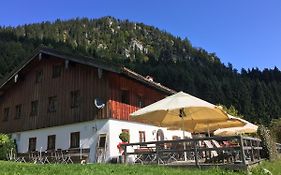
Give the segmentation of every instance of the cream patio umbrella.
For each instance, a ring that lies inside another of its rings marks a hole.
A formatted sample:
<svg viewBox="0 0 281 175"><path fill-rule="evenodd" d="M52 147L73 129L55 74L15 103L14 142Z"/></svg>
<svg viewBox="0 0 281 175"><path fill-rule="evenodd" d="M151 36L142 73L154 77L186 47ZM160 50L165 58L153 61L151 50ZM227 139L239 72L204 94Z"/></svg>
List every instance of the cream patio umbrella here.
<svg viewBox="0 0 281 175"><path fill-rule="evenodd" d="M192 121L189 124L187 123L191 121L182 121L184 122L184 128L182 128L183 130L194 133L209 133L222 128L239 127L241 127L245 125L246 124L245 122L235 118L229 118L228 120L216 122L207 122L209 121L203 122L196 122ZM169 127L168 129L175 130L179 128L182 125L181 122L177 122L173 124L173 127Z"/></svg>
<svg viewBox="0 0 281 175"><path fill-rule="evenodd" d="M189 125L195 123L214 122L225 121L229 119L226 113L220 108L212 104L183 92L179 92L167 97L161 100L139 110L131 114L130 115L132 120L149 124L165 127L177 127L183 131L183 139L184 137L184 129ZM184 152L185 156L185 160L187 159L186 152ZM185 150L185 143L184 148Z"/></svg>
<svg viewBox="0 0 281 175"><path fill-rule="evenodd" d="M178 127L178 129L183 129L190 125L194 126L194 123L206 123L206 121L209 123L224 121L228 120L229 118L225 112L220 108L212 104L183 92L179 92L175 94L167 97L161 100L139 110L131 114L130 115L132 120L135 121L155 125L165 127Z"/></svg>
<svg viewBox="0 0 281 175"><path fill-rule="evenodd" d="M251 123L245 120L239 118L237 118L241 121L245 122L245 125L240 127L233 127L217 129L218 130L214 131L214 135L221 136L229 136L238 135L246 133L257 133L258 126ZM231 118L236 118L232 116L231 116Z"/></svg>

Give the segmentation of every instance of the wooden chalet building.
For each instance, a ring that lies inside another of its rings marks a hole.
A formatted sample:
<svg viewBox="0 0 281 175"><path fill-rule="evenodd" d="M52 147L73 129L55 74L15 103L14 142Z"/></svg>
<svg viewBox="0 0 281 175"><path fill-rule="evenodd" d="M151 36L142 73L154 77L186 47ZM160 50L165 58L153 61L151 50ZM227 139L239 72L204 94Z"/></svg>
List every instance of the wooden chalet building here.
<svg viewBox="0 0 281 175"><path fill-rule="evenodd" d="M122 66L107 63L101 60L88 57L70 55L50 48L38 48L31 57L27 59L19 66L7 77L0 83L0 133L10 133L17 144L18 153L24 153L34 151L78 149L89 149L89 162L98 162L107 161L119 155L117 145L120 141L118 137L122 131L126 131L130 133L130 142L134 142L151 141L156 140L159 135L166 139L171 139L175 135L179 136L182 135L180 131L170 131L164 128L138 123L130 121L129 114L142 107L150 104L174 93L174 91L140 75Z"/></svg>

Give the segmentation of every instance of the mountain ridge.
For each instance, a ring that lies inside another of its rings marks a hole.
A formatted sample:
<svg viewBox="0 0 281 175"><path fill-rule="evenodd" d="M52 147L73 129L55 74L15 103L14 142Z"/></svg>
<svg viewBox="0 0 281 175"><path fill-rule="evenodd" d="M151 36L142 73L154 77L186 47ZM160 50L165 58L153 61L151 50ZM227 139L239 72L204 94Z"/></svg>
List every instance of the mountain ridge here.
<svg viewBox="0 0 281 175"><path fill-rule="evenodd" d="M57 20L53 22L45 22L14 27L0 27L0 79L18 65L22 60L30 55L34 49L41 44L53 48L77 55L89 56L111 62L122 64L131 69L145 76L148 75L153 76L156 81L170 88L177 90L182 90L216 104L222 104L228 107L233 106L250 121L268 124L272 119L281 117L281 75L279 68L260 70L256 68L250 69L241 69L240 73L229 63L225 66L216 55L215 53L209 53L202 48L195 48L187 38L183 39L176 37L169 33L152 26L148 26L142 23L137 23L126 20L121 20L111 17L104 17L97 19L78 18L69 20Z"/></svg>

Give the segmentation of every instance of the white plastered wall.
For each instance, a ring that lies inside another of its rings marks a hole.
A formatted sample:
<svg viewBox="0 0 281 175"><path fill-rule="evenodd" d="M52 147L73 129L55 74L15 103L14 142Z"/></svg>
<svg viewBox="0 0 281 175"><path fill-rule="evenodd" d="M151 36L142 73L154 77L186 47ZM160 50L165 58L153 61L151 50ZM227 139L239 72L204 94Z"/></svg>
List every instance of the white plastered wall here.
<svg viewBox="0 0 281 175"><path fill-rule="evenodd" d="M120 142L119 135L123 129L128 129L130 133L130 143L139 142L139 131L145 131L145 135L146 141L156 141L156 133L158 129L162 129L164 133L165 140L171 140L173 136L178 136L182 138L183 134L182 131L173 131L163 128L145 124L133 122L116 120L112 119L105 120L98 120L67 125L60 126L47 128L14 133L12 134L12 138L16 140L18 152L23 153L28 152L29 138L35 137L37 138L36 151L45 151L47 148L47 139L49 135L56 135L56 149L60 149L65 150L70 148L70 133L75 132L80 132L80 148L86 149L90 148L90 153L89 162L95 162L96 158L96 148L98 140L100 134L107 134L107 146L106 159L109 160L113 157L119 156L120 154L117 148L117 144ZM190 133L185 132L185 136L191 137Z"/></svg>
<svg viewBox="0 0 281 175"><path fill-rule="evenodd" d="M13 133L12 138L16 140L18 152L23 153L28 152L29 138L36 137L37 141L36 146L36 151L45 151L47 148L47 139L49 135L56 135L56 149L60 149L65 150L70 148L70 134L73 132L80 132L80 148L86 149L90 148L90 161L93 162L95 155L95 148L97 143L98 135L103 133L107 133L109 128L107 120L99 120L95 121L92 121L73 124L60 126L41 129L27 131L23 132Z"/></svg>
<svg viewBox="0 0 281 175"><path fill-rule="evenodd" d="M145 134L146 142L152 141L156 141L156 134L158 129L162 129L164 133L164 139L167 140L172 140L172 136L177 136L181 138L183 138L183 132L179 130L167 130L167 128L158 127L156 126L139 123L133 122L124 121L116 120L110 120L109 123L110 139L109 137L110 142L109 146L110 154L111 157L115 157L120 155L119 151L117 147L118 143L122 142L119 138L119 134L121 133L122 129L128 129L130 134L130 143L135 143L139 142L139 131L145 131ZM191 134L189 132L185 132L185 136L191 138Z"/></svg>

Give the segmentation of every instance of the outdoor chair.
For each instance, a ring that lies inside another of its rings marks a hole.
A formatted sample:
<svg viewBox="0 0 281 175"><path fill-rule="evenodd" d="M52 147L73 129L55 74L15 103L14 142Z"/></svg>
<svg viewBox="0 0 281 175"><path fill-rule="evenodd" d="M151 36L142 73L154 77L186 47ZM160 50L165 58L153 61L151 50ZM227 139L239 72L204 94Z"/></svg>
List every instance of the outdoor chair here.
<svg viewBox="0 0 281 175"><path fill-rule="evenodd" d="M26 163L25 157L23 155L17 154L15 152L13 160L16 162L22 163Z"/></svg>
<svg viewBox="0 0 281 175"><path fill-rule="evenodd" d="M45 156L47 159L46 161L45 159L46 163L57 163L56 160L56 151L54 149L50 149L46 151L45 152Z"/></svg>
<svg viewBox="0 0 281 175"><path fill-rule="evenodd" d="M219 152L220 154L224 155L225 158L228 163L234 162L234 160L236 156L236 152L234 151L225 151L223 150ZM224 146L222 146L215 140L211 140L211 141L215 146L217 148L221 148ZM225 147L227 147L226 145Z"/></svg>
<svg viewBox="0 0 281 175"><path fill-rule="evenodd" d="M6 156L6 159L9 161L14 161L15 157L15 152L14 154L13 147Z"/></svg>
<svg viewBox="0 0 281 175"><path fill-rule="evenodd" d="M72 160L70 151L68 150L66 150L65 156L66 160L65 158L66 163L72 163L73 165L73 160Z"/></svg>
<svg viewBox="0 0 281 175"><path fill-rule="evenodd" d="M138 149L135 149L134 151L136 154L135 158L134 163L139 163L141 164L154 162L156 160L156 156L154 152L155 152L155 148L149 147L145 147L143 146Z"/></svg>
<svg viewBox="0 0 281 175"><path fill-rule="evenodd" d="M33 152L29 152L29 160L28 161L33 163L37 161L37 156L36 151L31 151Z"/></svg>
<svg viewBox="0 0 281 175"><path fill-rule="evenodd" d="M6 159L9 161L21 162L19 163L23 162L27 162L26 161L24 156L18 156L20 155L16 153L13 148L12 148L8 154L6 155Z"/></svg>
<svg viewBox="0 0 281 175"><path fill-rule="evenodd" d="M177 151L173 153L173 156L177 161L184 160L184 147L183 143L172 143L171 148L171 150ZM188 147L188 144L186 144L186 147ZM192 158L189 156L186 157L190 157L187 159L191 158L190 159Z"/></svg>
<svg viewBox="0 0 281 175"><path fill-rule="evenodd" d="M99 163L104 163L105 162L106 150L103 148L96 148L96 162Z"/></svg>
<svg viewBox="0 0 281 175"><path fill-rule="evenodd" d="M57 149L57 151L55 151L55 157L56 163L60 163L64 164L68 163L66 161L66 158L64 154L62 149Z"/></svg>
<svg viewBox="0 0 281 175"><path fill-rule="evenodd" d="M43 154L42 156L41 154L41 163L43 164L50 163L49 159L49 155L47 151L46 150Z"/></svg>
<svg viewBox="0 0 281 175"><path fill-rule="evenodd" d="M178 154L172 144L171 143L170 147L159 145L158 150L159 151L158 154L158 163L163 164L167 164L177 161Z"/></svg>
<svg viewBox="0 0 281 175"><path fill-rule="evenodd" d="M161 152L163 153L158 153L158 158L159 162L157 163L162 164L164 164L162 165L168 164L174 161L178 161L177 160L174 156L173 154L166 152Z"/></svg>
<svg viewBox="0 0 281 175"><path fill-rule="evenodd" d="M58 151L58 148L55 152L54 150L54 161L55 163L59 163L60 161L60 155Z"/></svg>
<svg viewBox="0 0 281 175"><path fill-rule="evenodd" d="M29 161L35 164L44 164L44 159L42 155L42 152L34 151L35 152L31 152L29 155Z"/></svg>
<svg viewBox="0 0 281 175"><path fill-rule="evenodd" d="M233 155L231 153L222 151L217 151L213 150L209 152L212 154L210 154L208 159L207 157L205 163L221 163L219 162L225 163L225 159L226 160L229 162L230 159ZM213 145L214 141L205 140L204 142L207 148L215 148ZM218 148L222 147L218 144L220 143L217 143L215 144L219 147L215 147Z"/></svg>
<svg viewBox="0 0 281 175"><path fill-rule="evenodd" d="M143 164L143 159L141 154L136 154L135 158L133 163L136 164Z"/></svg>
<svg viewBox="0 0 281 175"><path fill-rule="evenodd" d="M135 149L134 151L136 154L134 160L134 164L144 164L144 158L145 160L143 153L140 149Z"/></svg>
<svg viewBox="0 0 281 175"><path fill-rule="evenodd" d="M207 148L214 148L214 147L211 141L207 140L206 140L204 141L203 141ZM218 156L218 155L217 151L213 150L209 152L211 152L211 155L209 156L214 157Z"/></svg>
<svg viewBox="0 0 281 175"><path fill-rule="evenodd" d="M65 164L69 163L68 162L68 159L67 152L62 150L60 150L60 158L59 156L60 163Z"/></svg>

